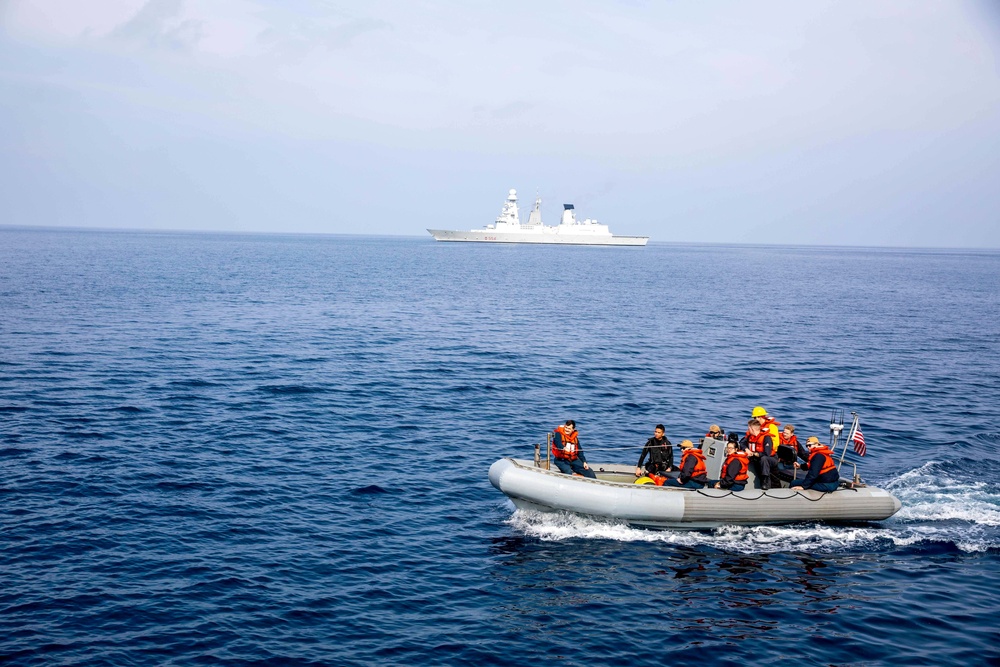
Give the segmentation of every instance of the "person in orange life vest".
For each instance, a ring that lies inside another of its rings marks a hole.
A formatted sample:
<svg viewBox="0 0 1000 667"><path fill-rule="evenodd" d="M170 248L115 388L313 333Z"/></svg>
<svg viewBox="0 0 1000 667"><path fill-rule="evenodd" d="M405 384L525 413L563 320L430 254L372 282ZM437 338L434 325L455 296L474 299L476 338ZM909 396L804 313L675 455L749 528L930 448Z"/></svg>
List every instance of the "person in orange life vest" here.
<svg viewBox="0 0 1000 667"><path fill-rule="evenodd" d="M797 457L807 462L809 455L809 450L799 442L794 433L795 429L794 425L786 424L779 435L777 453L779 464L776 476L785 481L792 481L794 477L794 469L799 467Z"/></svg>
<svg viewBox="0 0 1000 667"><path fill-rule="evenodd" d="M654 436L648 439L643 449L637 464L635 472L636 478L646 474L664 475L668 472L673 470L673 456L672 445L665 435L665 427L661 424L656 424L654 431ZM650 460L643 466L647 454Z"/></svg>
<svg viewBox="0 0 1000 667"><path fill-rule="evenodd" d="M808 463L808 471L805 478L793 482L789 487L800 487L804 489L811 489L824 492L833 492L839 487L839 472L834 461L832 451L826 446L820 443L818 437L812 436L806 440L810 453Z"/></svg>
<svg viewBox="0 0 1000 667"><path fill-rule="evenodd" d="M743 491L748 480L749 457L746 451L738 449L736 443L729 441L726 446L726 458L722 467L722 478L714 484L714 488L721 489L728 489L734 491Z"/></svg>
<svg viewBox="0 0 1000 667"><path fill-rule="evenodd" d="M795 429L795 425L787 424L779 435L779 448L783 446L788 447L791 451L786 454L783 450L779 456L783 462L794 461L796 456L804 461L807 461L809 457L809 450L798 441L797 437L794 433Z"/></svg>
<svg viewBox="0 0 1000 667"><path fill-rule="evenodd" d="M570 419L565 424L554 429L552 441L552 454L556 465L559 470L566 474L576 473L586 477L596 479L596 475L587 463L586 458L580 446L574 420Z"/></svg>
<svg viewBox="0 0 1000 667"><path fill-rule="evenodd" d="M752 458L757 450L757 440L763 437L760 431L760 423L755 419L750 419L747 423L747 429L745 434L739 441L739 449L746 450Z"/></svg>
<svg viewBox="0 0 1000 667"><path fill-rule="evenodd" d="M761 425L757 419L749 419L747 434L741 443L748 447L755 474L760 482L760 489L769 490L774 482L780 484L780 480L774 475L778 469L778 460L776 455L777 446L772 439L771 435L766 433L762 430Z"/></svg>
<svg viewBox="0 0 1000 667"><path fill-rule="evenodd" d="M668 479L662 486L668 486L695 489L702 489L708 481L705 457L701 450L689 440L683 440L679 445L682 451L679 476L675 479Z"/></svg>
<svg viewBox="0 0 1000 667"><path fill-rule="evenodd" d="M767 411L762 406L755 406L752 411L752 418L757 419L761 426L761 430L766 434L770 435L774 443L777 443L779 438L779 429L780 423L768 415Z"/></svg>

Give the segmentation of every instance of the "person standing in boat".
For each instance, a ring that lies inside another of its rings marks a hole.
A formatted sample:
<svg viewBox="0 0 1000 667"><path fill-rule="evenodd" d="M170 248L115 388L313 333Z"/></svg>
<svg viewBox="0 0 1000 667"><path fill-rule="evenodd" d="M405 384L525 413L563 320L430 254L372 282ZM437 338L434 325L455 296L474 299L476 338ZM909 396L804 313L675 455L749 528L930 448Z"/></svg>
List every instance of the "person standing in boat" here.
<svg viewBox="0 0 1000 667"><path fill-rule="evenodd" d="M743 491L748 480L749 462L748 453L744 450L739 450L736 443L729 441L726 445L726 458L722 467L722 478L714 484L714 488L736 491Z"/></svg>
<svg viewBox="0 0 1000 667"><path fill-rule="evenodd" d="M682 440L679 445L682 451L679 476L675 479L668 479L662 486L668 486L695 489L704 488L708 481L705 457L701 449L689 440Z"/></svg>
<svg viewBox="0 0 1000 667"><path fill-rule="evenodd" d="M821 443L817 437L812 436L807 439L807 445L809 449L808 470L805 478L791 483L790 487L800 487L804 489L811 489L824 492L833 492L839 487L839 472L833 457L833 452L826 446Z"/></svg>
<svg viewBox="0 0 1000 667"><path fill-rule="evenodd" d="M570 419L565 424L554 429L552 440L552 453L556 466L561 472L570 475L575 473L587 477L596 479L596 475L589 466L579 443L578 436L574 420Z"/></svg>
<svg viewBox="0 0 1000 667"><path fill-rule="evenodd" d="M668 472L673 470L673 456L672 445L665 435L665 428L663 424L656 424L654 431L654 436L648 439L644 446L636 467L635 473L636 477L640 477L644 474L663 476ZM648 455L649 460L643 465Z"/></svg>
<svg viewBox="0 0 1000 667"><path fill-rule="evenodd" d="M780 423L767 414L766 409L761 406L755 406L752 411L752 418L757 420L760 424L763 432L771 437L773 442L777 443L779 439L779 429Z"/></svg>

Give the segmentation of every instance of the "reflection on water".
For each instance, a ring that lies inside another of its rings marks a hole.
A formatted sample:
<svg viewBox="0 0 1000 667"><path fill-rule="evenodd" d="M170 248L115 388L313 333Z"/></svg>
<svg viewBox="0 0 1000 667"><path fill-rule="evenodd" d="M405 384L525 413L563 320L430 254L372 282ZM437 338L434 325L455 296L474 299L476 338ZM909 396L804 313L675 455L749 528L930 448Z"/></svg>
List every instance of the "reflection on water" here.
<svg viewBox="0 0 1000 667"><path fill-rule="evenodd" d="M741 641L751 637L787 640L789 628L801 630L837 623L837 617L899 594L898 584L887 581L868 588L857 584L858 580L878 579L880 570L894 561L891 555L819 555L806 553L728 554L707 547L674 547L664 544L584 540L548 541L522 536L494 540L491 550L495 566L492 573L506 601L499 612L502 622L518 624L522 616L543 614L547 625L597 622L585 615L600 610L602 614L631 614L644 625L652 624L657 632L699 633L718 641Z"/></svg>

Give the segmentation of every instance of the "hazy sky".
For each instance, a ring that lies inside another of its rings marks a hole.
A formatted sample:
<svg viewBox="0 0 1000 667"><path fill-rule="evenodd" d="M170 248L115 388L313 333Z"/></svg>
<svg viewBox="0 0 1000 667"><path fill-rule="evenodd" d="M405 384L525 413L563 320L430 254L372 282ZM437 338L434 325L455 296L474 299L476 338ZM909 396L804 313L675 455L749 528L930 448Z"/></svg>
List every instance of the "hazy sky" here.
<svg viewBox="0 0 1000 667"><path fill-rule="evenodd" d="M562 203L574 202L581 217L596 217L620 234L647 234L657 241L972 247L1000 248L1000 2L993 0L699 1L549 2L249 0L0 0L0 224L421 235L426 227L470 229L493 221L509 188L518 188L525 208L539 191L545 221L555 225Z"/></svg>

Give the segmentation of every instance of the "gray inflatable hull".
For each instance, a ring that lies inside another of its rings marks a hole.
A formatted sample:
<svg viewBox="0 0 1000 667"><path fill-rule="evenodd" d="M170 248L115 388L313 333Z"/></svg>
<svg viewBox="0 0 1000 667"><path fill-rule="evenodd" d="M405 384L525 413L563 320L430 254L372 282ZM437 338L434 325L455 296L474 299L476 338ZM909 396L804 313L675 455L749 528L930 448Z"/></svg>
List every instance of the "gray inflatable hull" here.
<svg viewBox="0 0 1000 667"><path fill-rule="evenodd" d="M595 480L536 467L532 461L505 458L494 463L488 472L491 484L510 498L518 508L550 512L562 511L604 519L620 520L639 527L666 529L673 528L702 529L731 524L750 525L778 524L811 521L837 522L878 521L889 518L901 508L900 502L887 491L873 487L847 488L830 493L799 489L747 489L741 492L713 489L694 490L634 484L633 467L611 464L592 464L599 477Z"/></svg>

